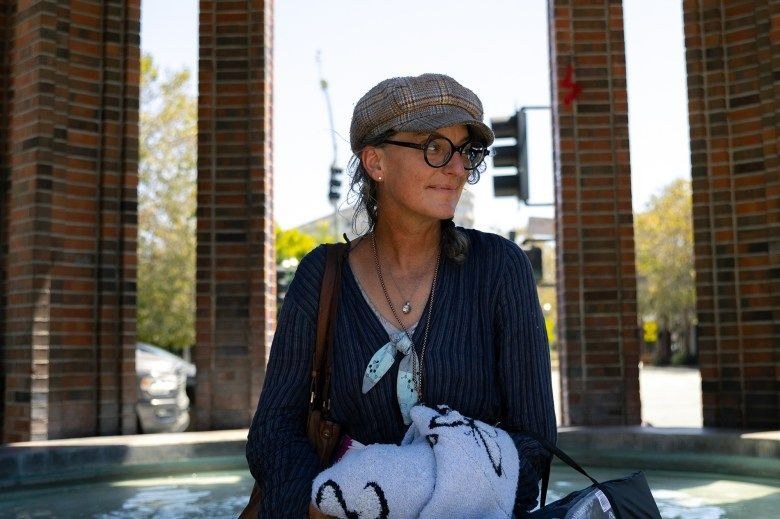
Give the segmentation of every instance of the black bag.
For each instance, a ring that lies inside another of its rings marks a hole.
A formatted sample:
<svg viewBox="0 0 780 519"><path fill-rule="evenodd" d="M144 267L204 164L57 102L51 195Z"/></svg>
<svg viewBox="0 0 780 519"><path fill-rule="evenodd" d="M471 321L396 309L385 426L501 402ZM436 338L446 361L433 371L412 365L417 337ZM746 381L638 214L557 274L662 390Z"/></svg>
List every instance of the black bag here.
<svg viewBox="0 0 780 519"><path fill-rule="evenodd" d="M580 465L560 449L534 434L528 434L538 441L550 452L592 481L592 485L584 489L573 492L562 498L545 506L546 493L549 480L549 464L543 480L540 501L540 508L530 514L533 519L661 519L661 515L653 497L644 474L639 471L625 477L603 482L599 482L588 474Z"/></svg>
<svg viewBox="0 0 780 519"><path fill-rule="evenodd" d="M600 519L630 519L636 518L661 519L660 513L650 491L649 486L643 473L639 471L623 478L606 481L601 483L597 482L586 488L572 493L531 513L531 517L535 519L562 519L577 518Z"/></svg>

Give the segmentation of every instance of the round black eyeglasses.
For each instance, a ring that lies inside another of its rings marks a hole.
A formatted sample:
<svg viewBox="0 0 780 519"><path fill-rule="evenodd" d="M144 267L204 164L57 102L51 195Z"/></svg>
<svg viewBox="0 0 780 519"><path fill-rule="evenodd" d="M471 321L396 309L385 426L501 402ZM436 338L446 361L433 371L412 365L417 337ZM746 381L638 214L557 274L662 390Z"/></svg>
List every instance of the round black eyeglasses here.
<svg viewBox="0 0 780 519"><path fill-rule="evenodd" d="M460 153L462 165L467 170L477 169L489 152L486 146L479 142L469 141L460 146L455 146L452 141L442 136L430 136L427 141L421 144L391 140L386 140L382 143L422 150L424 153L425 160L428 165L435 168L440 168L448 164L455 152Z"/></svg>

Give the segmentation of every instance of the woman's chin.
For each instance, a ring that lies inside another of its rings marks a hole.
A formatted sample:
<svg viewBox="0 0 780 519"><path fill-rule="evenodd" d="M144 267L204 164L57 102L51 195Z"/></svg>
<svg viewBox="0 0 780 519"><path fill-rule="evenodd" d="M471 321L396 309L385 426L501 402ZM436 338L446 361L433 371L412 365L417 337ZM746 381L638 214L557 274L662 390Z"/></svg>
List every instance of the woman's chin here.
<svg viewBox="0 0 780 519"><path fill-rule="evenodd" d="M435 217L439 220L446 220L454 218L455 210L454 206L453 208L449 209L444 209L440 211L436 211L435 213Z"/></svg>
<svg viewBox="0 0 780 519"><path fill-rule="evenodd" d="M437 218L442 219L448 219L453 218L460 196L456 197L451 197L447 200L442 200L435 204L432 204L431 208L431 212L435 214Z"/></svg>

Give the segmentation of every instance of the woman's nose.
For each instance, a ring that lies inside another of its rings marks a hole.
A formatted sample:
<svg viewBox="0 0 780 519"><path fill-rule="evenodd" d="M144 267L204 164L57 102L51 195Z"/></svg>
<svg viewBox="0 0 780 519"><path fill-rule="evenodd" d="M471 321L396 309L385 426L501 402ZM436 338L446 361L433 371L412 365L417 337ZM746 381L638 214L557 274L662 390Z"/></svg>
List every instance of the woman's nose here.
<svg viewBox="0 0 780 519"><path fill-rule="evenodd" d="M453 154L448 162L443 169L450 174L461 175L466 175L467 171L464 165L464 159L461 151L453 150Z"/></svg>

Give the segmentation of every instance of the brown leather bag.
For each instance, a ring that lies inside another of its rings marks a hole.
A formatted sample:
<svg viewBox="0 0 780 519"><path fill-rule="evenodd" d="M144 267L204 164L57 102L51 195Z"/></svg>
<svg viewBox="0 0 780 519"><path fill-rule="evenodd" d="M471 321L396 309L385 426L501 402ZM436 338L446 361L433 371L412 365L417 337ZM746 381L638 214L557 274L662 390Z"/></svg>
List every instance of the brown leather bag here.
<svg viewBox="0 0 780 519"><path fill-rule="evenodd" d="M341 283L341 271L347 251L347 243L328 244L325 266L320 294L317 327L316 346L313 358L310 400L307 423L307 432L309 440L319 458L321 467L325 469L330 463L335 449L340 438L340 425L330 420L330 378L332 366L332 353L334 326ZM249 502L238 518L246 519L259 517L259 509L262 496L258 484L254 483ZM327 517L310 505L309 510L309 518L323 518Z"/></svg>

